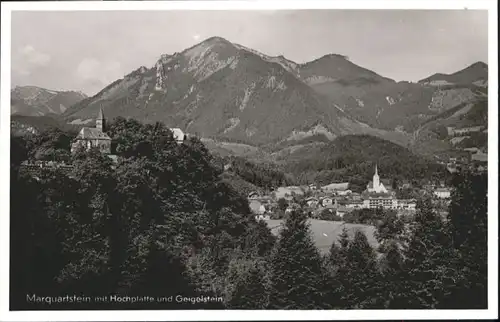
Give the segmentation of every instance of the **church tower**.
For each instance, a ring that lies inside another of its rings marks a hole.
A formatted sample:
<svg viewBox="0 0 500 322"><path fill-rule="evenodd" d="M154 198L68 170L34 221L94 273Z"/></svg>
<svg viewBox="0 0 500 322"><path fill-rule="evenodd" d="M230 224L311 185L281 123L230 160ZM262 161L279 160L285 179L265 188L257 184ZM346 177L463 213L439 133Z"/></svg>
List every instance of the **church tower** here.
<svg viewBox="0 0 500 322"><path fill-rule="evenodd" d="M376 191L378 191L380 187L380 179L378 173L378 168L376 163L375 169L375 173L373 177L373 189Z"/></svg>
<svg viewBox="0 0 500 322"><path fill-rule="evenodd" d="M103 132L105 132L105 120L102 108L102 106L99 111L98 118L97 116L96 123L96 128Z"/></svg>

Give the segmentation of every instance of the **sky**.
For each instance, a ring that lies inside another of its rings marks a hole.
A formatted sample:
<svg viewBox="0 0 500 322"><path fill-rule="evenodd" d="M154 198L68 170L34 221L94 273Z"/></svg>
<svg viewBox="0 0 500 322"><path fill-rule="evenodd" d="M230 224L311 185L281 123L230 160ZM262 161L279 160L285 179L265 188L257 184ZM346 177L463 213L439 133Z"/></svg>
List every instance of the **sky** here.
<svg viewBox="0 0 500 322"><path fill-rule="evenodd" d="M470 10L275 10L271 11L75 11L13 12L11 54L12 86L34 85L54 90L77 90L92 96L109 84L141 66L152 67L162 54L172 54L183 50L212 36L218 36L272 56L282 55L298 63L303 63L331 53L346 55L353 63L395 80L417 81L436 73L452 73L480 60L488 64L488 34L487 11Z"/></svg>

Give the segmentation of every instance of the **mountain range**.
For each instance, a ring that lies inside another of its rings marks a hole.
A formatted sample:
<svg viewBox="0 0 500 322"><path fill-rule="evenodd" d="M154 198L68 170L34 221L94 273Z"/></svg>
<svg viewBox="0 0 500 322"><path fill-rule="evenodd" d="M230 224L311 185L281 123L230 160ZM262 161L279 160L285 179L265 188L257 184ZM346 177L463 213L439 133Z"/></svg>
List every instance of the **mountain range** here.
<svg viewBox="0 0 500 322"><path fill-rule="evenodd" d="M150 68L142 66L109 85L92 97L83 98L60 114L70 124L88 124L93 122L100 107L110 119L119 116L136 118L144 122L162 121L169 125L206 138L258 146L287 146L309 137L321 137L328 140L347 134L370 134L404 145L432 145L444 150L450 143L438 137L430 123L446 120L446 126L454 126L455 108L461 116L459 126L468 126L468 117L462 117L472 111L476 114L478 102L484 102L487 96L487 65L479 62L451 75L435 74L416 83L396 81L354 64L345 55L329 54L310 62L298 64L282 56L272 57L219 37L212 37L179 53L165 54Z"/></svg>
<svg viewBox="0 0 500 322"><path fill-rule="evenodd" d="M75 91L56 91L33 86L18 86L11 90L11 115L34 116L44 116L50 114L60 114L67 110L71 106L87 97L84 93Z"/></svg>

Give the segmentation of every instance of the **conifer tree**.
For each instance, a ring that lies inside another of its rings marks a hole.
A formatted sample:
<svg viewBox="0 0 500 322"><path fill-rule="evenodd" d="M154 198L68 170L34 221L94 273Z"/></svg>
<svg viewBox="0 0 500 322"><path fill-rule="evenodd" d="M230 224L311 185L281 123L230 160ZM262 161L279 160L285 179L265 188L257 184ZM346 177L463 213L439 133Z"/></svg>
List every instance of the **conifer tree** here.
<svg viewBox="0 0 500 322"><path fill-rule="evenodd" d="M328 259L333 263L331 264L337 265L335 266L339 265L340 255L341 250L340 248L335 241L334 241L330 247Z"/></svg>
<svg viewBox="0 0 500 322"><path fill-rule="evenodd" d="M399 302L400 298L399 293L402 287L403 267L404 261L403 257L401 253L400 246L396 241L390 241L385 247L383 256L380 262L383 285L382 290L383 298L382 296L384 308L394 309L395 308L401 308Z"/></svg>
<svg viewBox="0 0 500 322"><path fill-rule="evenodd" d="M302 212L294 211L288 217L285 222L281 232L280 237L272 253L270 260L270 308L275 309L318 309L327 306L325 295L325 284L323 283L326 275L323 269L319 252L312 240L307 222L307 217Z"/></svg>
<svg viewBox="0 0 500 322"><path fill-rule="evenodd" d="M323 263L327 276L325 284L327 291L326 297L329 303L329 307L333 309L337 309L342 308L342 304L340 300L340 296L342 287L342 282L338 275L339 268L343 266L345 262L345 256L342 255L340 247L334 242L333 242L329 252L323 259Z"/></svg>
<svg viewBox="0 0 500 322"><path fill-rule="evenodd" d="M330 249L329 258L328 269L331 276L332 282L335 286L336 294L335 298L330 299L332 306L336 308L346 308L347 304L346 305L344 294L349 286L346 280L349 271L347 268L347 256L351 241L346 227L344 226L338 240L338 247L334 241Z"/></svg>
<svg viewBox="0 0 500 322"><path fill-rule="evenodd" d="M403 277L404 281L400 298L399 305L412 309L423 308L429 309L442 307L445 299L449 297L464 276L461 272L461 267L457 253L451 243L451 239L442 220L433 210L429 200L424 200L415 218L415 226L409 243L404 253L405 261Z"/></svg>
<svg viewBox="0 0 500 322"><path fill-rule="evenodd" d="M446 304L449 308L458 308L483 309L487 307L487 226L487 204L488 200L487 191L487 174L478 174L470 172L463 172L453 177L453 191L449 209L448 220L450 232L453 242L453 247L460 253L462 267L466 270L466 278Z"/></svg>
<svg viewBox="0 0 500 322"><path fill-rule="evenodd" d="M225 297L226 307L232 309L264 309L268 306L267 287L264 270L264 266L262 261L254 259L236 258L229 263L228 274L226 280L226 286Z"/></svg>
<svg viewBox="0 0 500 322"><path fill-rule="evenodd" d="M350 240L347 228L344 226L341 234L339 237L339 241L340 249L342 252L346 253L350 244Z"/></svg>
<svg viewBox="0 0 500 322"><path fill-rule="evenodd" d="M360 231L356 231L353 241L351 242L347 251L345 265L339 269L340 276L344 281L344 290L342 293L342 301L346 308L372 308L376 305L375 301L379 295L378 282L379 277L375 254L364 233Z"/></svg>

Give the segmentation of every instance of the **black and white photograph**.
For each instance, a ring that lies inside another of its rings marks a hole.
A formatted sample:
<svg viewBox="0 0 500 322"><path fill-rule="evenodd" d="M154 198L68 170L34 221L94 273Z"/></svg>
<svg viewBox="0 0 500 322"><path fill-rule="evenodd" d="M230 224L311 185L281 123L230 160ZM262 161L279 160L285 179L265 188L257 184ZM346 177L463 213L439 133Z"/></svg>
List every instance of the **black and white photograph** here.
<svg viewBox="0 0 500 322"><path fill-rule="evenodd" d="M393 318L418 318L418 312L426 312L426 317L498 318L498 71L495 3L487 8L484 1L468 1L470 7L410 7L381 7L345 7L306 5L287 7L284 1L267 8L264 1L144 2L139 1L58 3L2 3L2 94L1 117L2 159L1 279L2 320L58 320L58 312L82 320L86 312L101 311L111 319L151 319L150 315L165 310L203 320L232 313L231 320L256 318L255 312L279 314L290 320L300 316L331 320L394 313ZM166 319L183 320L179 314Z"/></svg>

